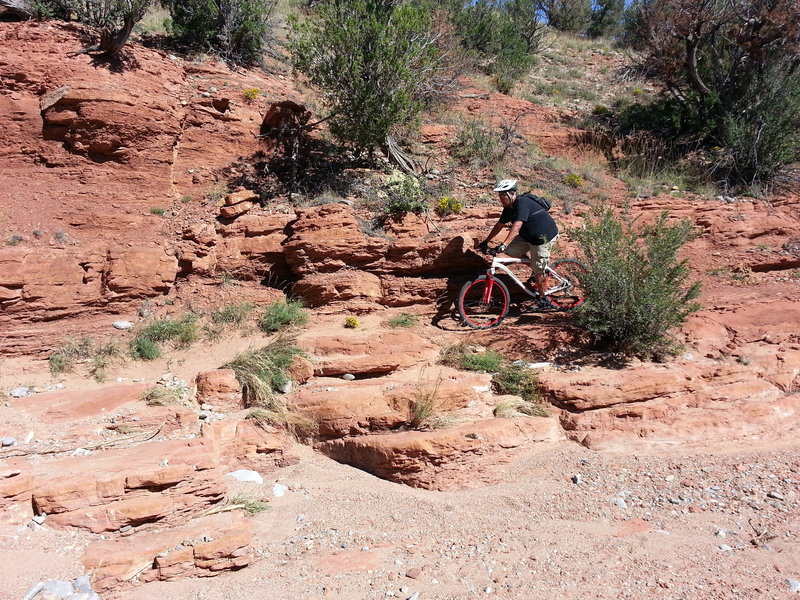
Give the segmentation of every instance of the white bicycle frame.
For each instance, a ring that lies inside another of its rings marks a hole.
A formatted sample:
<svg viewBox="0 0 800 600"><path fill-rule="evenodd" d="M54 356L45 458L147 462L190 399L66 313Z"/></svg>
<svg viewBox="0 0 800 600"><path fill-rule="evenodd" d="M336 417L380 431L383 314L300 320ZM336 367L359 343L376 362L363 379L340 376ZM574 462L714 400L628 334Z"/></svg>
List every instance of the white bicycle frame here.
<svg viewBox="0 0 800 600"><path fill-rule="evenodd" d="M532 291L521 281L504 265L511 264L517 264L530 261L526 258L503 258L493 257L492 262L486 273L493 278L498 270L503 272L514 282L530 296L535 298L539 295L536 291ZM550 275L557 279L558 284L551 288L545 290L544 295L546 296L571 287L571 282L554 271L548 266L545 267L545 273Z"/></svg>

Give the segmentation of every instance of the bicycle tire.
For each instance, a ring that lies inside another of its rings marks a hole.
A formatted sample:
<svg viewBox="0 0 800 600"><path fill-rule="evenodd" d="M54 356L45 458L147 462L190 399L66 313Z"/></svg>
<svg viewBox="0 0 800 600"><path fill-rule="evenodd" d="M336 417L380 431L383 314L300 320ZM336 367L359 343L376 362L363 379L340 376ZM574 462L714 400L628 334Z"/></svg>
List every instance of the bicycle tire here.
<svg viewBox="0 0 800 600"><path fill-rule="evenodd" d="M510 305L510 296L507 286L497 278L492 278L488 301L485 300L488 278L485 274L473 280L465 283L459 294L457 307L464 324L476 329L489 329L499 325L508 313Z"/></svg>
<svg viewBox="0 0 800 600"><path fill-rule="evenodd" d="M570 282L570 287L552 294L545 295L545 299L549 306L557 310L568 311L576 309L585 302L585 290L581 281L581 276L587 272L587 268L579 261L572 259L561 259L550 265L550 269ZM545 276L544 287L548 289L562 283L549 272Z"/></svg>

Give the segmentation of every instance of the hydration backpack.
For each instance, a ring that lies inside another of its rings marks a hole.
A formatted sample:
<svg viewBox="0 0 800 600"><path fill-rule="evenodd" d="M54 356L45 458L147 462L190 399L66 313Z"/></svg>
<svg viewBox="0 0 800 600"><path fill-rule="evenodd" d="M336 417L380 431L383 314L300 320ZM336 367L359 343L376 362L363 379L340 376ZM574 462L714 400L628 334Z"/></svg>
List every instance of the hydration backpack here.
<svg viewBox="0 0 800 600"><path fill-rule="evenodd" d="M552 204L548 199L544 197L529 193L520 195L530 198L540 206L542 210L547 211L551 210Z"/></svg>

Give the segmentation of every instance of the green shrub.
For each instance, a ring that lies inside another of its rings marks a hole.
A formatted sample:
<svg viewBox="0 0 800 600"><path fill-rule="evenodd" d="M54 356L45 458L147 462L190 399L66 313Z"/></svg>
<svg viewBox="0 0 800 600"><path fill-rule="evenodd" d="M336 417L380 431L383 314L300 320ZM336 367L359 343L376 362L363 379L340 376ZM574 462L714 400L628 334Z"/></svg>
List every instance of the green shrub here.
<svg viewBox="0 0 800 600"><path fill-rule="evenodd" d="M67 340L57 347L50 355L48 360L50 372L55 375L72 371L75 362L79 360L87 359L91 357L93 348L93 342L91 338L83 337L83 338Z"/></svg>
<svg viewBox="0 0 800 600"><path fill-rule="evenodd" d="M171 14L173 30L183 42L205 51L209 50L236 64L253 65L261 62L261 56L270 41L273 25L271 21L277 4L277 0L165 0L165 4Z"/></svg>
<svg viewBox="0 0 800 600"><path fill-rule="evenodd" d="M424 198L424 193L418 179L412 175L406 174L399 171L395 171L386 179L385 186L388 195L383 208L384 212L389 215L403 215L407 213L419 213L424 211L428 208Z"/></svg>
<svg viewBox="0 0 800 600"><path fill-rule="evenodd" d="M161 356L161 352L159 346L151 339L144 337L136 337L131 343L131 356L137 360L155 360Z"/></svg>
<svg viewBox="0 0 800 600"><path fill-rule="evenodd" d="M304 310L302 302L297 300L281 300L267 306L259 319L259 328L263 331L268 333L277 331L293 325L305 325L308 321L308 313Z"/></svg>
<svg viewBox="0 0 800 600"><path fill-rule="evenodd" d="M576 189L582 187L584 184L584 179L580 175L573 173L569 173L563 177L563 182L564 184Z"/></svg>
<svg viewBox="0 0 800 600"><path fill-rule="evenodd" d="M131 354L135 359L150 360L158 358L161 354L159 343L171 342L179 346L188 346L199 338L199 330L196 316L188 313L178 320L168 319L157 320L144 327L137 335L131 343Z"/></svg>
<svg viewBox="0 0 800 600"><path fill-rule="evenodd" d="M230 361L221 367L233 370L242 388L244 400L247 406L260 407L277 412L285 413L285 408L276 397L276 392L280 391L291 380L288 371L294 355L302 355L302 351L296 346L293 340L284 337L280 337L266 346L257 350L248 350L237 355Z"/></svg>
<svg viewBox="0 0 800 600"><path fill-rule="evenodd" d="M359 322L357 318L353 316L349 316L345 318L343 326L349 329L354 329L359 327Z"/></svg>
<svg viewBox="0 0 800 600"><path fill-rule="evenodd" d="M502 355L493 351L476 352L472 347L466 344L460 343L448 347L443 350L440 357L439 362L444 365L463 370L491 372L495 372L499 371L503 361Z"/></svg>
<svg viewBox="0 0 800 600"><path fill-rule="evenodd" d="M438 53L436 36L432 35L430 6L425 3L364 0L350 0L346 2L323 2L316 5L315 15L305 20L291 18L290 48L294 69L308 77L311 84L319 88L324 102L331 111L330 130L335 137L360 151L373 149L384 144L391 131L397 126L412 121L422 108L424 95L437 75Z"/></svg>
<svg viewBox="0 0 800 600"><path fill-rule="evenodd" d="M150 209L150 213L154 215L161 216L162 216L166 213L166 209L162 207L151 207Z"/></svg>
<svg viewBox="0 0 800 600"><path fill-rule="evenodd" d="M592 334L596 345L622 354L656 358L675 353L678 348L670 337L671 330L683 324L688 316L700 307L695 301L700 291L699 282L690 283L686 260L677 260L676 253L690 237L692 224L687 219L670 226L668 213L663 213L656 222L637 231L628 216L618 217L606 208L582 229L572 230L571 235L580 244L586 259L587 272L582 280L588 300L576 313L577 321Z"/></svg>
<svg viewBox="0 0 800 600"><path fill-rule="evenodd" d="M157 385L149 388L140 395L140 399L149 406L166 406L179 404L188 393L188 389L184 387L166 387L161 385Z"/></svg>
<svg viewBox="0 0 800 600"><path fill-rule="evenodd" d="M502 394L509 394L518 396L528 403L535 404L542 402L538 389L538 379L535 373L523 364L513 363L504 367L492 377L492 385L496 392Z"/></svg>

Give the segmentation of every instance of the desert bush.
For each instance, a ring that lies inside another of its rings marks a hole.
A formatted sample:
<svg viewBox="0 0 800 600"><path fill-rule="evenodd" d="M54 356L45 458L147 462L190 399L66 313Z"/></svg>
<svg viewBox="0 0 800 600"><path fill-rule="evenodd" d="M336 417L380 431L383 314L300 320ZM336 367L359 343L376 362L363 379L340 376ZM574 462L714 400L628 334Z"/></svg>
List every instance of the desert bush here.
<svg viewBox="0 0 800 600"><path fill-rule="evenodd" d="M254 496L247 494L237 494L228 501L228 506L241 508L246 513L251 516L269 510L269 506L264 501L259 499Z"/></svg>
<svg viewBox="0 0 800 600"><path fill-rule="evenodd" d="M255 422L262 426L266 425L283 428L291 434L295 439L305 439L312 438L318 434L319 430L318 423L307 416L286 410L282 407L278 407L278 410L270 410L263 408L256 408L249 412L245 419Z"/></svg>
<svg viewBox="0 0 800 600"><path fill-rule="evenodd" d="M691 221L685 220L669 225L669 215L665 212L652 224L637 228L627 215L618 217L609 209L600 211L583 229L572 230L571 235L579 243L584 254L588 271L582 280L587 293L587 302L576 312L577 322L591 333L597 346L627 355L662 358L676 352L678 347L670 336L672 330L685 322L688 316L700 307L695 301L700 291L699 283L689 281L689 270L686 261L677 259L677 251L691 238Z"/></svg>
<svg viewBox="0 0 800 600"><path fill-rule="evenodd" d="M347 316L344 321L343 326L345 328L351 329L355 329L359 327L359 322L357 318L353 316Z"/></svg>
<svg viewBox="0 0 800 600"><path fill-rule="evenodd" d="M451 154L463 164L467 164L476 169L492 165L499 160L501 152L501 144L500 133L495 131L484 122L477 120L468 120L462 124L457 134L457 138Z"/></svg>
<svg viewBox="0 0 800 600"><path fill-rule="evenodd" d="M588 30L591 23L592 11L592 0L540 0L540 8L547 18L548 24L556 30L580 34Z"/></svg>
<svg viewBox="0 0 800 600"><path fill-rule="evenodd" d="M436 71L439 54L431 28L430 6L424 3L405 1L352 0L347 2L322 2L316 6L314 14L306 20L292 19L289 45L295 70L307 76L311 84L318 87L329 110L330 132L339 140L354 147L358 151L369 151L384 144L391 131L398 125L410 122L423 107L423 95Z"/></svg>
<svg viewBox="0 0 800 600"><path fill-rule="evenodd" d="M277 5L277 0L165 0L165 4L171 13L173 30L182 41L203 51L210 51L236 64L253 65L261 62L263 52L268 47L273 27L272 19Z"/></svg>
<svg viewBox="0 0 800 600"><path fill-rule="evenodd" d="M259 319L259 328L266 333L275 332L293 325L299 326L308 323L308 312L304 309L302 301L297 300L281 300L267 306Z"/></svg>
<svg viewBox="0 0 800 600"><path fill-rule="evenodd" d="M382 211L386 216L397 216L409 213L420 213L425 211L428 207L423 189L419 181L415 176L394 170L384 184L387 196L383 204Z"/></svg>
<svg viewBox="0 0 800 600"><path fill-rule="evenodd" d="M680 134L694 134L708 148L716 146L722 149L710 156L711 163L707 167L710 177L730 185L746 186L770 179L782 165L800 156L800 71L797 67L797 57L800 50L800 4L793 0L755 0L745 3L710 0L699 4L694 0L640 0L630 20L638 29L636 42L642 53L641 68L664 86L665 94L656 102L671 105L673 117L682 120Z"/></svg>
<svg viewBox="0 0 800 600"><path fill-rule="evenodd" d="M538 379L535 373L525 365L516 362L508 365L504 365L492 378L492 384L495 391L501 394L509 394L518 396L524 401L532 405L541 404L542 400L538 390ZM535 412L533 408L528 414Z"/></svg>
<svg viewBox="0 0 800 600"><path fill-rule="evenodd" d="M286 410L276 396L276 392L281 391L291 380L288 370L295 355L302 355L302 352L291 338L279 337L268 345L256 350L248 350L237 355L230 361L221 367L233 370L242 388L244 400L247 406L260 407L275 412L282 413Z"/></svg>
<svg viewBox="0 0 800 600"><path fill-rule="evenodd" d="M154 321L141 329L131 343L131 354L134 359L145 360L154 360L161 355L160 343L170 342L178 346L187 346L197 340L199 335L199 329L196 317L192 314L188 313L178 320L167 318Z"/></svg>

